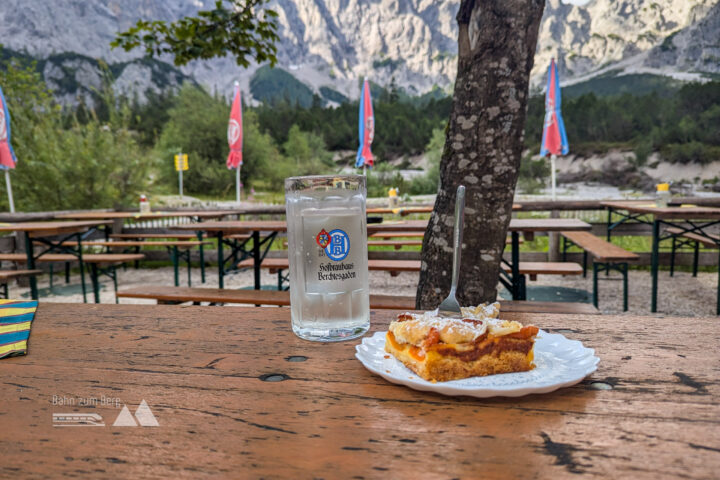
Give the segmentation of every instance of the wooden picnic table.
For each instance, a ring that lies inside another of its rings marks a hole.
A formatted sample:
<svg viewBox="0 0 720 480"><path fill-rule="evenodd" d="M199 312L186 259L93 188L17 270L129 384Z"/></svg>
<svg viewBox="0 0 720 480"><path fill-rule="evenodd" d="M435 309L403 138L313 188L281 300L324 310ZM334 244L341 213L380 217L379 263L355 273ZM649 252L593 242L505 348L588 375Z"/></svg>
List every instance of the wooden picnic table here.
<svg viewBox="0 0 720 480"><path fill-rule="evenodd" d="M432 213L435 205L419 205L415 206L382 207L367 207L367 214L399 214L402 216L406 216L411 214ZM512 211L521 210L521 205L514 203L512 206Z"/></svg>
<svg viewBox="0 0 720 480"><path fill-rule="evenodd" d="M233 267L246 258L252 258L254 262L254 281L255 289L261 289L260 277L262 260L264 259L278 233L287 231L287 223L283 221L206 221L187 226L174 226L170 229L190 229L218 236L218 287L224 288L225 263L232 262ZM504 275L509 276L507 286L515 300L524 300L524 287L525 277L519 273L519 233L532 234L539 231L551 232L591 230L591 225L578 219L511 219L509 227L511 234L511 252L510 273ZM393 221L367 225L368 236L384 231L401 232L424 232L427 228L427 220L410 220L408 221ZM224 236L230 234L250 234L249 238L241 242L224 240ZM230 247L232 253L226 258L223 252L223 245ZM252 249L248 248L247 243L252 239ZM261 239L262 233L267 235Z"/></svg>
<svg viewBox="0 0 720 480"><path fill-rule="evenodd" d="M153 211L146 213L141 213L137 211L113 211L109 212L95 211L90 211L59 214L54 217L58 219L75 219L80 220L103 219L134 219L141 220L163 218L192 217L201 219L208 218L220 218L229 215L239 214L240 210L194 210L192 211Z"/></svg>
<svg viewBox="0 0 720 480"><path fill-rule="evenodd" d="M717 377L720 325L715 318L661 318L651 317L533 314L507 314L513 318L574 339L595 350L600 359L598 370L579 384L550 393L511 398L448 397L391 384L366 370L354 357L356 341L322 344L301 340L291 332L288 308L266 308L56 304L40 304L31 332L28 356L0 360L0 445L3 453L0 478L28 478L78 476L83 478L202 477L267 478L423 478L452 479L564 478L715 479L720 468L720 384ZM53 428L54 414L96 414L102 427ZM134 424L136 411L144 400L158 426L112 426L125 405ZM373 311L371 331L383 331L396 311Z"/></svg>
<svg viewBox="0 0 720 480"><path fill-rule="evenodd" d="M112 220L114 225L113 229L115 234L122 234L123 221L130 219L139 221L166 218L189 218L194 222L211 219L218 219L230 215L238 215L246 212L244 209L228 209L226 210L195 210L173 211L153 211L146 213L141 213L138 211L112 211L108 212L96 211L75 212L60 214L56 215L56 218L69 219L105 219ZM205 273L204 244L199 244L199 252L201 271L201 282L205 284ZM203 241L202 232L196 232L196 237L197 241ZM142 234L138 234L138 238L142 238ZM175 278L177 282L177 274Z"/></svg>
<svg viewBox="0 0 720 480"><path fill-rule="evenodd" d="M412 214L427 213L431 213L433 210L433 205L425 205L423 206L409 206L387 207L368 207L366 213L369 214L397 214L404 216Z"/></svg>
<svg viewBox="0 0 720 480"><path fill-rule="evenodd" d="M82 239L85 234L101 226L106 226L112 222L108 220L96 220L92 221L68 221L4 223L0 224L0 232L16 232L24 236L24 243L28 270L35 270L35 260L42 255L52 253L58 253L71 254L78 258L81 276L81 284L83 295L83 300L87 303L87 296L84 272L84 265L82 259ZM30 276L29 281L31 298L38 299L37 281L35 276ZM63 244L70 239L76 240L77 244L71 247ZM41 252L35 253L35 244L45 246ZM58 240L54 240L50 237L63 236Z"/></svg>
<svg viewBox="0 0 720 480"><path fill-rule="evenodd" d="M7 232L19 232L28 233L33 238L59 235L69 233L84 232L90 229L112 223L108 221L43 221L41 222L0 223L0 233Z"/></svg>
<svg viewBox="0 0 720 480"><path fill-rule="evenodd" d="M657 312L659 257L659 247L661 242L686 233L694 234L716 245L720 251L720 237L712 235L711 231L720 227L720 208L691 205L678 205L663 207L658 207L647 201L610 201L601 203L608 209L607 240L611 240L612 230L625 222L633 221L652 225L651 278L651 312ZM716 313L720 316L720 253L718 263L718 278L716 308ZM613 222L613 215L620 218Z"/></svg>

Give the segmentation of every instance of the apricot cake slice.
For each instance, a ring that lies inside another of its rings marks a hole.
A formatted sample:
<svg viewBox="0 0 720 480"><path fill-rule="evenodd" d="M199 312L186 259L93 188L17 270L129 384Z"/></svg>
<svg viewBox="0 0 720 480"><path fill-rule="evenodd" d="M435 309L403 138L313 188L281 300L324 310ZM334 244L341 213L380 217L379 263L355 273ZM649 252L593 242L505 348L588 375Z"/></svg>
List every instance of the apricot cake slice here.
<svg viewBox="0 0 720 480"><path fill-rule="evenodd" d="M437 310L420 314L407 313L401 314L390 324L384 349L421 377L431 382L455 380L476 376L528 371L534 368L533 359L533 347L538 330L537 326L524 326L519 322L498 319L499 303L480 305L476 307L462 308L462 318L451 318L439 316Z"/></svg>

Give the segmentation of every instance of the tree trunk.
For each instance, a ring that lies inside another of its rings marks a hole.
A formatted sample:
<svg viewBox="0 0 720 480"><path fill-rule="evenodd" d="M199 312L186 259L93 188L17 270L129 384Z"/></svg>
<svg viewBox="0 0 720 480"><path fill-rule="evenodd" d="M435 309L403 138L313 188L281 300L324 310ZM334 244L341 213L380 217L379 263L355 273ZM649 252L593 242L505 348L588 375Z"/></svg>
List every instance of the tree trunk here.
<svg viewBox="0 0 720 480"><path fill-rule="evenodd" d="M501 259L512 211L513 198L519 170L523 143L523 131L527 108L529 76L533 63L539 25L544 7L544 0L462 0L457 18L459 28L458 49L458 68L453 101L440 168L441 184L424 239L422 251L422 266L416 300L418 309L434 309L449 292L451 280L453 220L454 203L457 186L463 185L467 188L463 247L457 299L465 306L495 300Z"/></svg>

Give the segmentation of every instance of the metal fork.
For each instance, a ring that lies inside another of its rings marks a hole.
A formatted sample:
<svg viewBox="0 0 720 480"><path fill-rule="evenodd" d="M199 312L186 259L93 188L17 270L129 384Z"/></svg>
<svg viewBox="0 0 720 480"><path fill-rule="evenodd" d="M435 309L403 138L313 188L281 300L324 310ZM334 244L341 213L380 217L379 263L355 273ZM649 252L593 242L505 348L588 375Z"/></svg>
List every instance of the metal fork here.
<svg viewBox="0 0 720 480"><path fill-rule="evenodd" d="M463 233L464 206L465 202L465 187L461 185L457 190L456 197L454 223L454 231L453 254L451 289L449 295L439 306L439 314L444 316L453 317L461 317L461 307L456 297L457 285L458 281Z"/></svg>

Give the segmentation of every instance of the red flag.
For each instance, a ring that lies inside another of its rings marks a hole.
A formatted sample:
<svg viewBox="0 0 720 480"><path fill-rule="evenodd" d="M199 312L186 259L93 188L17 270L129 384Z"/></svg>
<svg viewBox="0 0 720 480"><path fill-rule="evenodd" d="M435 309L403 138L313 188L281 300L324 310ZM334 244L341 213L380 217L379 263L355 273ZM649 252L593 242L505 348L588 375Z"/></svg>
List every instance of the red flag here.
<svg viewBox="0 0 720 480"><path fill-rule="evenodd" d="M0 89L0 169L14 169L17 160L10 142L10 118L1 87Z"/></svg>
<svg viewBox="0 0 720 480"><path fill-rule="evenodd" d="M228 125L227 134L230 151L227 161L227 165L228 169L237 168L243 164L242 153L242 146L243 142L242 129L242 114L241 97L239 85L236 83L235 88L235 92L229 120Z"/></svg>
<svg viewBox="0 0 720 480"><path fill-rule="evenodd" d="M553 57L548 70L548 77L546 97L546 113L544 122L540 156L554 155L565 155L569 152L569 147L563 119L561 113L561 94L558 77L557 66Z"/></svg>
<svg viewBox="0 0 720 480"><path fill-rule="evenodd" d="M368 79L364 79L360 101L359 118L359 139L360 145L357 153L355 166L358 168L364 166L374 167L374 158L371 150L371 146L374 136L374 131L375 127L372 103Z"/></svg>

